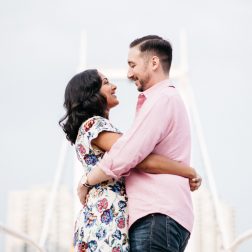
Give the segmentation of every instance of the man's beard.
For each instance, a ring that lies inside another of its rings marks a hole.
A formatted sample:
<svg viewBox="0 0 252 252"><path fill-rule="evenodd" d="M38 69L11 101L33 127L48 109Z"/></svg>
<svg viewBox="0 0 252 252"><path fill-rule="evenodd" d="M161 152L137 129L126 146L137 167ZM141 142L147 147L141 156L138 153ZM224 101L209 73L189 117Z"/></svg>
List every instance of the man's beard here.
<svg viewBox="0 0 252 252"><path fill-rule="evenodd" d="M145 88L147 83L149 82L150 78L149 74L148 76L147 74L144 79L138 79L140 85L137 87L137 90L140 92L142 92L146 90Z"/></svg>
<svg viewBox="0 0 252 252"><path fill-rule="evenodd" d="M140 87L137 87L137 89L139 92L143 92L144 91L142 86L138 86Z"/></svg>

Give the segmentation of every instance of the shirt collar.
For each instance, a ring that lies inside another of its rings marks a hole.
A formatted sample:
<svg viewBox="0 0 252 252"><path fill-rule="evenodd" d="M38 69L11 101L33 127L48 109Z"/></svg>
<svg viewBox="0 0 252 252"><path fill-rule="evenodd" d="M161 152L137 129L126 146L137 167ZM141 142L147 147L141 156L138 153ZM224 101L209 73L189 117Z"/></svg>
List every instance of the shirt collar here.
<svg viewBox="0 0 252 252"><path fill-rule="evenodd" d="M168 86L172 85L171 81L169 79L165 79L165 80L159 82L155 84L151 87L146 90L139 95L143 94L147 99L148 97L149 96L155 94L155 93L160 91L164 86Z"/></svg>

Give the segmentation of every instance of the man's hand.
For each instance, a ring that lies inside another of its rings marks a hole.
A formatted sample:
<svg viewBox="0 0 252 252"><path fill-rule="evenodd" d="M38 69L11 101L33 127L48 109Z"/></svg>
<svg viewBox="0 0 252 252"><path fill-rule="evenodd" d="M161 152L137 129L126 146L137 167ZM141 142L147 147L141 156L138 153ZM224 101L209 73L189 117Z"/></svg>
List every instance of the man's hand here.
<svg viewBox="0 0 252 252"><path fill-rule="evenodd" d="M197 190L201 185L202 181L202 179L197 173L195 178L190 178L189 180L190 190L193 191Z"/></svg>
<svg viewBox="0 0 252 252"><path fill-rule="evenodd" d="M80 181L77 188L77 194L82 205L85 205L86 197L86 196L88 192L88 188L82 185L84 184L80 183L82 182Z"/></svg>

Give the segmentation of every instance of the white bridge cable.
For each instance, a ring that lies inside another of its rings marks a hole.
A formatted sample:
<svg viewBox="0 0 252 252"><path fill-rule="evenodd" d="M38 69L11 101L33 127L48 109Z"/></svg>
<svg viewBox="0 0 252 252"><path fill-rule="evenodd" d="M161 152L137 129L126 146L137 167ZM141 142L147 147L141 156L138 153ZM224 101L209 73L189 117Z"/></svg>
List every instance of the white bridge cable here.
<svg viewBox="0 0 252 252"><path fill-rule="evenodd" d="M209 189L211 193L213 201L215 213L221 238L222 239L223 249L226 249L228 244L226 235L225 226L223 221L222 212L219 200L217 187L216 184L211 164L206 143L204 136L202 127L198 111L196 105L194 101L193 94L191 88L187 86L187 93L189 100L189 105L193 123L195 127L196 133L197 134L203 161L208 182Z"/></svg>
<svg viewBox="0 0 252 252"><path fill-rule="evenodd" d="M252 238L252 229L251 229L249 230L248 230L243 233L236 238L228 248L227 251L230 252L235 251L239 245L243 243L245 241Z"/></svg>
<svg viewBox="0 0 252 252"><path fill-rule="evenodd" d="M227 236L225 230L225 226L223 221L216 183L209 156L200 118L195 100L193 91L190 85L188 78L188 70L187 49L187 45L186 36L185 32L181 32L180 44L181 58L181 76L180 78L182 82L181 91L183 92L188 105L197 136L200 147L201 154L205 169L210 191L212 196L214 207L215 212L219 230L222 241L222 249L226 250L228 242Z"/></svg>
<svg viewBox="0 0 252 252"><path fill-rule="evenodd" d="M5 233L21 240L35 248L40 252L46 252L46 250L45 250L34 241L25 234L12 229L0 223L0 231L4 232Z"/></svg>
<svg viewBox="0 0 252 252"><path fill-rule="evenodd" d="M40 246L45 246L45 245L47 238L51 220L52 217L57 195L58 190L64 167L64 164L67 152L67 148L69 144L65 138L61 144L61 148L56 171L54 178L53 184L47 208L41 234L40 240L39 242ZM86 68L87 50L87 36L85 31L84 29L81 33L80 40L80 51L79 64L77 67L77 72L82 71Z"/></svg>
<svg viewBox="0 0 252 252"><path fill-rule="evenodd" d="M51 192L49 198L48 204L46 210L44 222L42 228L41 236L40 238L39 245L44 248L47 238L50 224L53 213L53 212L57 198L58 189L60 184L61 179L66 155L67 152L68 142L64 139L61 145L61 148L59 157L57 167Z"/></svg>

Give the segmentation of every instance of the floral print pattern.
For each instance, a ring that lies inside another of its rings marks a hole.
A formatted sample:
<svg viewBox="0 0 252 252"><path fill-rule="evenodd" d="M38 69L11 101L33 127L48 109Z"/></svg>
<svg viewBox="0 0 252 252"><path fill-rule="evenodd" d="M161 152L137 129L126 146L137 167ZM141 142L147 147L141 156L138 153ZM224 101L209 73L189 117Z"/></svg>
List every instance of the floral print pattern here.
<svg viewBox="0 0 252 252"><path fill-rule="evenodd" d="M76 221L74 235L74 252L125 252L129 251L128 236L128 223L127 200L124 181L123 178L117 181L112 179L109 181L100 183L92 188L87 195L85 205L81 210ZM102 157L104 153L103 151L91 145L91 141L97 137L101 132L106 131L120 133L108 120L102 117L96 116L89 119L81 125L78 134L75 145L78 158L81 162L84 169L84 173L90 172L95 165Z"/></svg>

